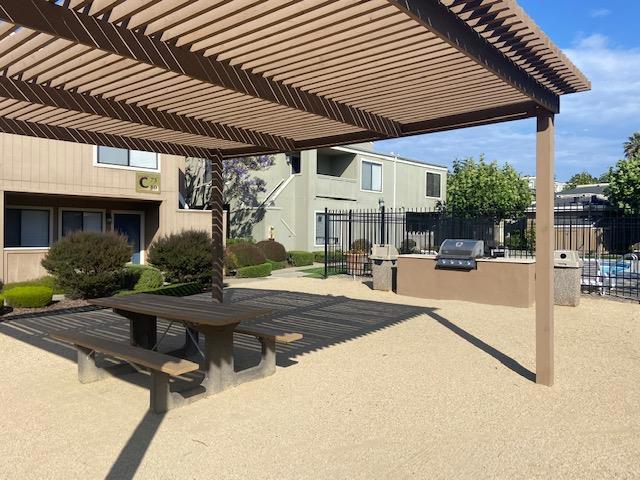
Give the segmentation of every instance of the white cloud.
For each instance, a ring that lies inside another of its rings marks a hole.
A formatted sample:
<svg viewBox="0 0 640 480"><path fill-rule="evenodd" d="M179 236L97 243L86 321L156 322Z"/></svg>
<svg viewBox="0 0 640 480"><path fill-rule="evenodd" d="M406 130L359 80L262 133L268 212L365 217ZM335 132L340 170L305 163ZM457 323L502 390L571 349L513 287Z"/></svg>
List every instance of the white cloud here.
<svg viewBox="0 0 640 480"><path fill-rule="evenodd" d="M594 9L590 10L589 15L590 17L595 18L603 17L607 16L611 14L610 10L605 8L601 8L599 9Z"/></svg>
<svg viewBox="0 0 640 480"><path fill-rule="evenodd" d="M597 175L603 172L622 156L622 145L628 136L640 129L640 49L625 49L614 46L606 36L595 34L579 39L565 52L592 83L592 91L561 97L561 113L557 118L556 159L558 179L566 179L577 171L585 169ZM436 163L450 165L453 159L485 153L490 160L507 161L523 173L533 173L535 169L535 122L531 120L519 121L440 133L402 139L377 142L376 149L385 152L393 151L401 155Z"/></svg>

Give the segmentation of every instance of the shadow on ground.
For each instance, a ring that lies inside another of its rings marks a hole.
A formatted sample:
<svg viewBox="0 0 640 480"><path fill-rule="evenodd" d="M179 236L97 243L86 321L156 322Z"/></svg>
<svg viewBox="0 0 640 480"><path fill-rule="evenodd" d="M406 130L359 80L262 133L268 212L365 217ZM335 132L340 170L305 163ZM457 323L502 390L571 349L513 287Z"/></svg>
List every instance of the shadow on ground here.
<svg viewBox="0 0 640 480"><path fill-rule="evenodd" d="M429 308L352 299L340 296L326 296L286 291L235 288L225 290L225 302L272 309L272 314L262 319L260 324L274 329L303 333L304 339L291 344L277 346L277 364L282 367L293 365L297 356L357 338L421 315L426 315L458 336L489 355L514 372L531 381L535 381L535 374L510 357L438 314L434 308ZM117 341L129 342L129 322L108 310L93 310L80 312L12 318L0 324L0 333L75 362L76 352L72 346L50 339L47 333L62 330L82 330ZM162 420L161 417L147 412L114 463L107 477L124 479L133 477ZM240 370L256 364L260 357L259 343L251 337L236 335L234 348L236 369ZM160 350L168 352L179 348L184 340L184 329L181 325L158 321L158 338L164 337ZM173 389L192 387L202 379L202 375L197 373L175 382ZM121 376L122 380L141 385L149 385L144 373L131 373ZM207 293L191 297L195 301L211 301Z"/></svg>

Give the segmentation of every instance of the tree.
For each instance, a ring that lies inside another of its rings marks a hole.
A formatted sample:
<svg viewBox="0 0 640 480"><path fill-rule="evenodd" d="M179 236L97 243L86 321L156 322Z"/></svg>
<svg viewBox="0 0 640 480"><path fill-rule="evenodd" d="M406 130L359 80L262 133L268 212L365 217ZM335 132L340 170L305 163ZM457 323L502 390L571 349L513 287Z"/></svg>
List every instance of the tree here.
<svg viewBox="0 0 640 480"><path fill-rule="evenodd" d="M495 161L487 163L482 154L477 162L472 158L454 161L453 170L447 180L447 199L445 205L445 210L459 216L468 218L475 217L491 217L497 219L520 217L531 204L532 196L527 181L521 178L513 167L507 164L501 167Z"/></svg>
<svg viewBox="0 0 640 480"><path fill-rule="evenodd" d="M640 156L640 131L639 131L632 134L624 144L624 154L627 159Z"/></svg>
<svg viewBox="0 0 640 480"><path fill-rule="evenodd" d="M573 175L568 181L566 185L563 190L569 190L575 188L580 185L586 185L598 183L598 178L597 178L586 171L581 172Z"/></svg>
<svg viewBox="0 0 640 480"><path fill-rule="evenodd" d="M624 210L628 213L640 213L640 152L634 156L620 160L609 171L609 185L605 193L607 194L612 205L616 206Z"/></svg>
<svg viewBox="0 0 640 480"><path fill-rule="evenodd" d="M264 215L264 207L259 200L259 194L266 192L266 182L255 174L274 165L276 159L272 156L253 156L249 157L223 159L224 202L231 206L230 230L231 236L246 236L251 235L252 226L261 220ZM211 188L211 174L210 163L206 160L187 157L184 176L185 200L189 208L202 209L210 208Z"/></svg>

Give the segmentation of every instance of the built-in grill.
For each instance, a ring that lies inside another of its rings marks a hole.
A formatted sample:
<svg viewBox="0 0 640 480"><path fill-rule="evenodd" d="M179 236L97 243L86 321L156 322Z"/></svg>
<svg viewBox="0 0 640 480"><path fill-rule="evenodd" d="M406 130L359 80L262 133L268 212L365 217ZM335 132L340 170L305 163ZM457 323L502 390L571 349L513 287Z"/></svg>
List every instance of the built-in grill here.
<svg viewBox="0 0 640 480"><path fill-rule="evenodd" d="M436 264L438 268L447 269L471 270L476 268L476 259L484 255L484 242L479 240L461 239L445 239L441 245L439 252L436 258Z"/></svg>

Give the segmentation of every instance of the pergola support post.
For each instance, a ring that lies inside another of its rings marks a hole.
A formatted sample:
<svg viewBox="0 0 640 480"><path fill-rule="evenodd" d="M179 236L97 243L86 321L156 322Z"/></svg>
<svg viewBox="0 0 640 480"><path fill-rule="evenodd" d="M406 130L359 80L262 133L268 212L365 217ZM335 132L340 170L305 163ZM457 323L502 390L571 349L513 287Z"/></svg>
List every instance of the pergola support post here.
<svg viewBox="0 0 640 480"><path fill-rule="evenodd" d="M536 309L536 383L548 386L553 385L554 379L554 226L554 143L555 130L553 113L545 110L539 110L537 117L536 156L536 267L535 291Z"/></svg>
<svg viewBox="0 0 640 480"><path fill-rule="evenodd" d="M218 153L211 155L210 159L211 165L211 201L210 201L212 220L212 252L213 256L211 286L213 300L222 303L223 301L223 280L224 230L223 225L224 209L223 188L224 184L223 179L223 157Z"/></svg>

